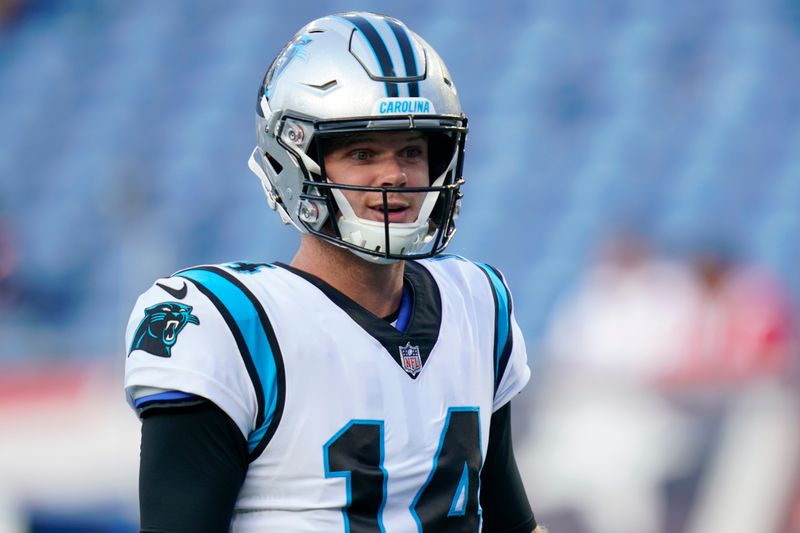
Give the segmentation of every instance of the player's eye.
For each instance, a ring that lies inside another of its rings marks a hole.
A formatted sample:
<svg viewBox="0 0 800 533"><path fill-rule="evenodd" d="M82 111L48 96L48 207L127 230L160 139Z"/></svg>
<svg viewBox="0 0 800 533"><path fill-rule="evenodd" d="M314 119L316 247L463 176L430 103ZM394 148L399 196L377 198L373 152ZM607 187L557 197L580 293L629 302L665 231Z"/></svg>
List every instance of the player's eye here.
<svg viewBox="0 0 800 533"><path fill-rule="evenodd" d="M405 149L404 153L404 157L411 159L413 159L418 158L422 156L422 151L420 148L416 147L409 147Z"/></svg>
<svg viewBox="0 0 800 533"><path fill-rule="evenodd" d="M360 161L365 161L369 159L370 155L370 153L366 150L356 150L352 152L351 153L351 158Z"/></svg>

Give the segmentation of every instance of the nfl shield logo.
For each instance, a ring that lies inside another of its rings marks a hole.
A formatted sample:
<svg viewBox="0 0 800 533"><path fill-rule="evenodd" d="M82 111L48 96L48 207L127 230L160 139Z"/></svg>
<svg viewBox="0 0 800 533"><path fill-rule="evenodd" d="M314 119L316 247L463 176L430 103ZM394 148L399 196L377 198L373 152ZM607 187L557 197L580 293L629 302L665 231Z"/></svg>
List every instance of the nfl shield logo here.
<svg viewBox="0 0 800 533"><path fill-rule="evenodd" d="M422 364L420 353L418 346L412 346L409 341L405 346L400 346L399 348L402 366L404 370L412 376L416 376L421 370Z"/></svg>

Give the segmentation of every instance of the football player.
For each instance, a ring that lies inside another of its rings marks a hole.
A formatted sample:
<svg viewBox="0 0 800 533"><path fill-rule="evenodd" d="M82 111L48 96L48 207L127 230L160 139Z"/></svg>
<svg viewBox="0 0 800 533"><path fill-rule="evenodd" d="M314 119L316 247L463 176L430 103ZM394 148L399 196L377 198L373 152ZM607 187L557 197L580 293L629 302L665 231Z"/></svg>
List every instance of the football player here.
<svg viewBox="0 0 800 533"><path fill-rule="evenodd" d="M396 18L355 12L324 17L303 27L272 62L261 85L256 106L257 145L248 164L261 181L270 207L303 234L292 263L239 262L190 268L156 282L136 303L127 329L126 393L142 420L140 503L142 531L163 532L493 532L528 533L538 528L522 484L511 445L510 401L529 380L526 351L504 277L493 267L441 254L453 237L461 199L462 171L467 124L450 73L435 50Z"/></svg>

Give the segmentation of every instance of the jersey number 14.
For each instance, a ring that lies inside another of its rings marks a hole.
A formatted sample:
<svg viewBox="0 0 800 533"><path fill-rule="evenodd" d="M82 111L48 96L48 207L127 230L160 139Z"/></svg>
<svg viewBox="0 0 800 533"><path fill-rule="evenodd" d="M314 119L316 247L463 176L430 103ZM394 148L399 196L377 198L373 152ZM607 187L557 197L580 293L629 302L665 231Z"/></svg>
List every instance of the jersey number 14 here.
<svg viewBox="0 0 800 533"><path fill-rule="evenodd" d="M478 498L479 472L481 465L479 409L472 407L455 407L449 409L433 464L433 468L427 480L419 490L409 509L421 532L477 532L479 527ZM351 420L322 447L326 477L342 477L346 479L347 503L342 510L346 533L386 533L382 521L382 512L386 502L388 474L384 467L384 426L381 420Z"/></svg>

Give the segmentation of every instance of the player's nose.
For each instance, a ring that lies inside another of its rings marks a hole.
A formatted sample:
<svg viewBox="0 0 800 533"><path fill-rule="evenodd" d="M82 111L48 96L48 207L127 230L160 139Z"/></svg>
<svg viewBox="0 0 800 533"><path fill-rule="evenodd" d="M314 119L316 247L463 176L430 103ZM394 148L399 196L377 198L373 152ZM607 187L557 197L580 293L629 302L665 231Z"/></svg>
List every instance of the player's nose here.
<svg viewBox="0 0 800 533"><path fill-rule="evenodd" d="M402 164L398 157L392 155L384 158L380 167L378 175L378 186L383 187L404 187L407 183L408 177Z"/></svg>

